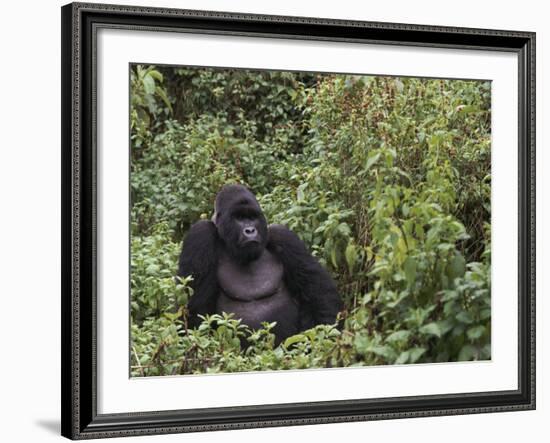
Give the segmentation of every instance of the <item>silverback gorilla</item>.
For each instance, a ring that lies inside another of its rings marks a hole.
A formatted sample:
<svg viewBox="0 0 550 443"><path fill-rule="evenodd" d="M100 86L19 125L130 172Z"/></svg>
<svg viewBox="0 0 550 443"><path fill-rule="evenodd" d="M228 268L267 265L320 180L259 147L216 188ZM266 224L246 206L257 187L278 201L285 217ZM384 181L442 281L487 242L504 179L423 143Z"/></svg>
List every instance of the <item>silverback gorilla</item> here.
<svg viewBox="0 0 550 443"><path fill-rule="evenodd" d="M254 194L243 185L233 184L224 186L216 196L212 221L202 220L195 223L190 229L184 241L179 261L178 275L183 277L191 275L193 279L191 285L194 292L188 303L189 326L196 327L201 321L198 315L226 312L233 313L252 329L261 329L261 322L277 322L273 331L278 344L287 337L319 324L333 324L342 306L335 284L329 274L309 252L303 242L291 231L283 225L268 225Z"/></svg>

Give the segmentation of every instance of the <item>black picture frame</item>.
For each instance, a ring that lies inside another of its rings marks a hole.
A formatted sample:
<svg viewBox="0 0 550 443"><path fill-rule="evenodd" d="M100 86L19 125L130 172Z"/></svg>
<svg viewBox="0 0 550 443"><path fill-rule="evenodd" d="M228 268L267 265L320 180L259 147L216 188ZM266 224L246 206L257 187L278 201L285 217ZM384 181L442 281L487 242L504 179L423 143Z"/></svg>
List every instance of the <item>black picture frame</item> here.
<svg viewBox="0 0 550 443"><path fill-rule="evenodd" d="M308 424L535 409L535 33L482 29L474 29L295 17L258 15L80 3L73 3L62 7L62 79L62 277L62 435L72 439L94 438ZM95 138L95 34L98 27L129 29L163 30L266 37L399 45L512 52L518 55L519 64L518 81L519 114L518 131L519 198L517 203L519 228L518 273L518 311L519 377L517 390L391 398L343 400L307 403L274 404L161 411L137 413L97 414L96 333L96 190L97 172Z"/></svg>

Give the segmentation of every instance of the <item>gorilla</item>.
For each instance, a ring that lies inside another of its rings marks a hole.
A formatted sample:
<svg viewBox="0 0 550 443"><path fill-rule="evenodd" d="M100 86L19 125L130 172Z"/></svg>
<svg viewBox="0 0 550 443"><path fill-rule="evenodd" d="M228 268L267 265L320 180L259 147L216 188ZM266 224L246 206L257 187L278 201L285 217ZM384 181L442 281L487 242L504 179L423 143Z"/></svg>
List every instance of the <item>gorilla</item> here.
<svg viewBox="0 0 550 443"><path fill-rule="evenodd" d="M189 327L197 327L202 320L197 316L224 312L231 313L252 329L260 329L262 322L277 322L273 330L277 344L290 336L319 324L333 324L342 306L333 278L308 251L304 243L293 232L283 225L267 225L266 219L253 193L241 184L224 185L216 197L212 220L201 220L192 225L184 241L179 261L178 276L193 276L191 286L194 292L188 303Z"/></svg>

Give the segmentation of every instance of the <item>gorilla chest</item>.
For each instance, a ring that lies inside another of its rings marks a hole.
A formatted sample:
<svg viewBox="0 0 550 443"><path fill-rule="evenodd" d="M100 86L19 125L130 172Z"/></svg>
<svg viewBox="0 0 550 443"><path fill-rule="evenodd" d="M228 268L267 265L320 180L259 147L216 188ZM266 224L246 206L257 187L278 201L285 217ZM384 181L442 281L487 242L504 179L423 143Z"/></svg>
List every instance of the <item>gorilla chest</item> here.
<svg viewBox="0 0 550 443"><path fill-rule="evenodd" d="M284 284L283 277L283 267L276 257L266 249L259 258L247 264L234 263L228 256L221 254L217 272L217 277L220 288L220 292L217 302L217 312L235 313L235 318L241 318L243 323L254 329L262 328L261 322L271 322L276 321L275 334L279 337L293 335L298 331L298 305L296 300L292 297Z"/></svg>

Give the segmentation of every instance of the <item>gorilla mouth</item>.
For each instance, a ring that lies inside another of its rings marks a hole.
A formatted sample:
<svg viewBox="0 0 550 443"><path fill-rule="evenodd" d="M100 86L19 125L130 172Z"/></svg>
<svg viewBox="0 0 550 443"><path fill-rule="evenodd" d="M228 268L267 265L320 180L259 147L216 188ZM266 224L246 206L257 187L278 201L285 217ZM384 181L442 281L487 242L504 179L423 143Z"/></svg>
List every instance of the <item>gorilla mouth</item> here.
<svg viewBox="0 0 550 443"><path fill-rule="evenodd" d="M252 244L260 244L261 242L257 239L252 239L250 240L246 240L241 243L242 246L246 246Z"/></svg>
<svg viewBox="0 0 550 443"><path fill-rule="evenodd" d="M263 246L259 240L254 239L252 240L248 240L240 244L239 251L237 255L238 260L242 262L248 262L253 261L259 258L263 251Z"/></svg>

